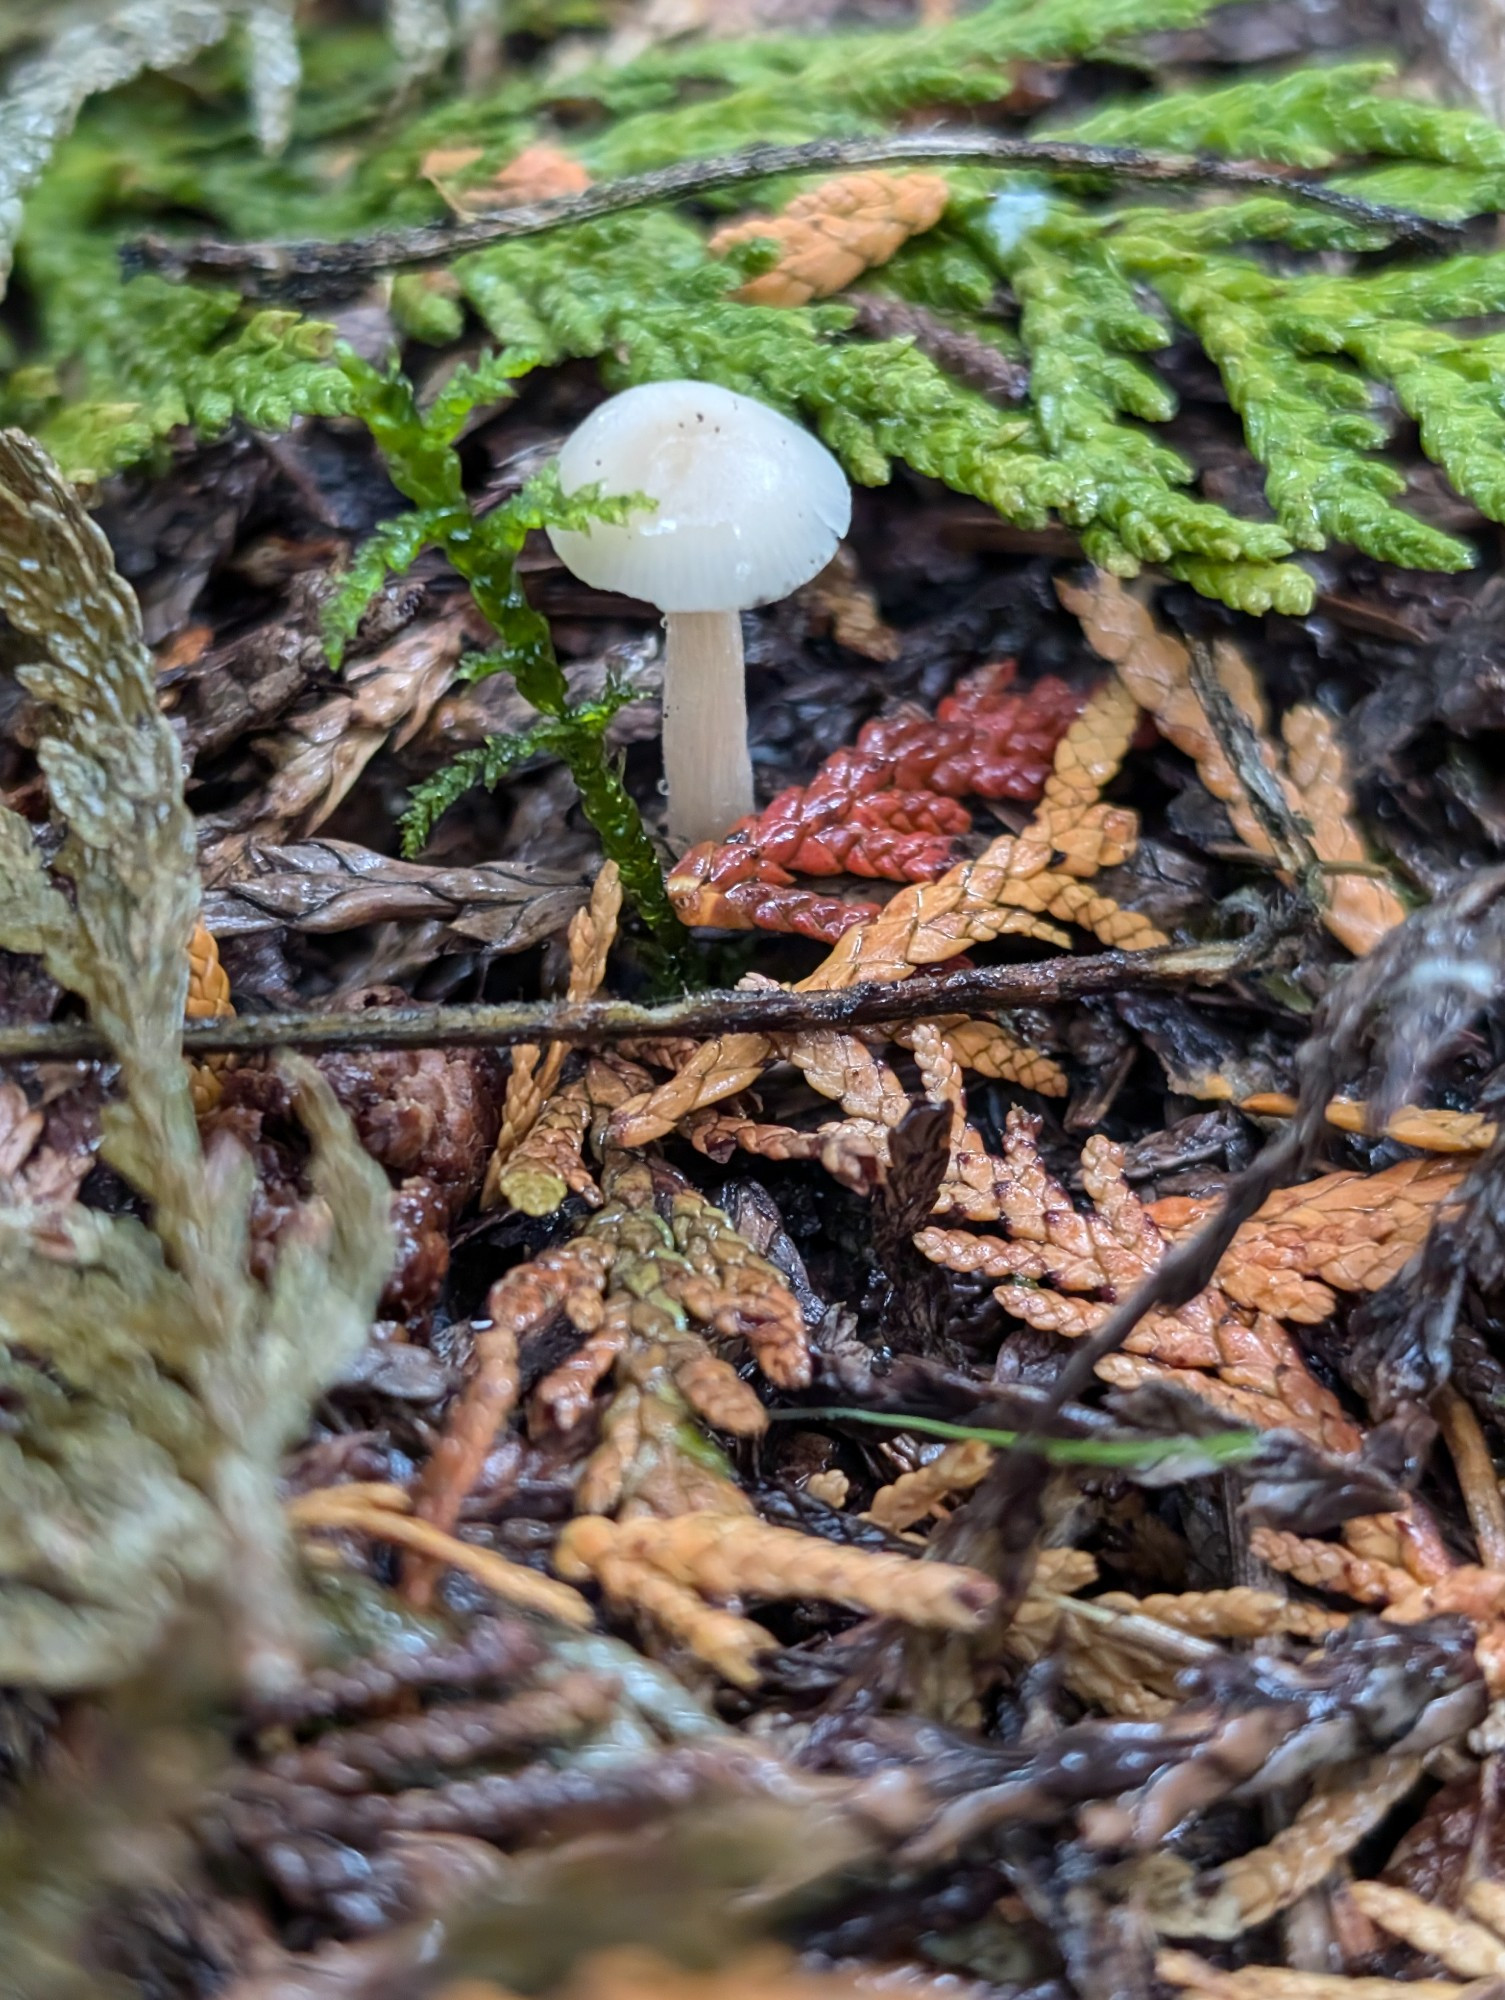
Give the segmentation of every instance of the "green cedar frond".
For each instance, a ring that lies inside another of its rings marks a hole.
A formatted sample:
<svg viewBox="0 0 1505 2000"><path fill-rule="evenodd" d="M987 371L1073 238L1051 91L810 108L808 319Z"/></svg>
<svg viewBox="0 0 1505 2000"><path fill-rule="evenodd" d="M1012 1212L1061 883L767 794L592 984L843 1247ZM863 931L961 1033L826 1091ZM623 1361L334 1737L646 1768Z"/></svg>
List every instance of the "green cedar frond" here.
<svg viewBox="0 0 1505 2000"><path fill-rule="evenodd" d="M225 0L129 0L102 23L70 21L44 51L20 66L0 103L0 297L4 294L26 193L40 177L59 142L66 137L86 100L116 87L147 68L170 69L225 37L232 12Z"/></svg>
<svg viewBox="0 0 1505 2000"><path fill-rule="evenodd" d="M899 462L978 498L1021 527L1066 520L1094 560L1124 575L1150 560L1237 607L1309 605L1314 585L1291 555L1345 539L1378 559L1420 567L1464 567L1472 551L1406 511L1381 410L1398 404L1458 490L1493 516L1505 487L1505 441L1487 387L1498 344L1455 323L1505 310L1505 252L1371 264L1386 242L1371 225L1274 195L1179 205L1078 176L1062 187L974 168L954 170L948 216L869 280L1030 362L1029 400L999 408L907 343L860 340L841 301L794 310L744 305L731 295L759 250L708 258L702 221L670 208L634 210L458 258L451 270L397 280L393 311L410 335L448 341L474 311L499 351L448 380L425 418L360 386L329 354L329 331L284 313L254 313L227 294L140 278L122 286L109 269L108 232L121 224L118 134L106 109L88 115L37 192L21 252L43 326L40 356L13 378L9 406L88 477L131 461L183 422L212 433L234 418L277 429L299 413L365 413L385 442L424 456L396 481L419 507L464 507L450 438L527 367L592 358L612 385L691 375L753 394L816 428L858 483L882 483ZM447 103L384 138L333 195L302 141L274 169L214 142L178 108L164 116L157 161L132 167L150 193L216 215L230 234L350 233L433 217L438 199L418 169L428 148L461 141L480 148L482 174L551 129L555 111L590 102L599 115L571 144L597 177L654 166L760 139L867 131L926 106L995 100L1009 60L1111 49L1114 36L1199 19L1209 0L995 0L939 28L694 43L655 49L616 70L510 75L485 99ZM1333 185L1434 216L1465 218L1505 204L1505 134L1480 116L1397 95L1386 63L1353 62L1208 89L1130 97L1075 122L1070 138L1283 161L1306 171L1353 163ZM1267 483L1268 518L1244 518L1196 492L1198 469L1159 435L1176 402L1154 359L1178 331L1191 334L1218 368ZM523 689L546 712L561 699L542 626L514 588L510 515L499 508L467 532L473 583ZM331 625L337 650L381 553L375 544L359 562ZM335 118L311 83L299 119ZM399 562L417 527L394 528Z"/></svg>
<svg viewBox="0 0 1505 2000"><path fill-rule="evenodd" d="M83 1000L119 1066L119 1092L105 1112L101 1152L148 1201L151 1224L73 1206L47 1214L0 1208L0 1368L12 1417L0 1439L0 1681L63 1688L99 1684L127 1674L159 1636L188 1583L217 1578L239 1638L242 1672L271 1678L294 1669L300 1620L275 1482L278 1454L364 1336L389 1257L388 1187L318 1073L300 1060L282 1067L313 1152L309 1171L324 1223L285 1245L268 1289L249 1276L250 1163L239 1151L203 1155L181 1052L189 935L199 904L196 858L176 738L161 715L136 601L116 573L104 538L34 442L0 432L0 610L42 657L17 671L41 709L38 755L63 836L55 865L71 882L71 898L53 886L24 820L0 808L0 946L40 954L54 976Z"/></svg>

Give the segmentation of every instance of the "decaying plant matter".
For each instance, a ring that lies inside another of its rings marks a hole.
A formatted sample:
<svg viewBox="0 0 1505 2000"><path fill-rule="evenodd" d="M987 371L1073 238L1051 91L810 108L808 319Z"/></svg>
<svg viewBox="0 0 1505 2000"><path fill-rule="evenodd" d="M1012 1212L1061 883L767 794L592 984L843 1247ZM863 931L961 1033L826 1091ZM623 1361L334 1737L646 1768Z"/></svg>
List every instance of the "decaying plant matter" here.
<svg viewBox="0 0 1505 2000"><path fill-rule="evenodd" d="M1476 2000L1505 1973L1505 1071L1505 834L1491 757L1505 723L1497 539L1505 448L1497 393L1505 139L1486 121L1328 45L1385 38L1390 0L1249 12L1191 0L722 0L391 0L384 29L347 0L85 0L61 26L24 0L0 25L0 263L0 407L89 483L76 492L29 435L0 432L0 1975L21 1999L839 2000L882 1986L938 1997ZM561 570L538 528L620 522L631 494L561 493L549 461L604 394L663 379L723 383L818 431L860 487L848 536L821 576L744 619L755 811L677 858L661 842L658 618Z"/></svg>

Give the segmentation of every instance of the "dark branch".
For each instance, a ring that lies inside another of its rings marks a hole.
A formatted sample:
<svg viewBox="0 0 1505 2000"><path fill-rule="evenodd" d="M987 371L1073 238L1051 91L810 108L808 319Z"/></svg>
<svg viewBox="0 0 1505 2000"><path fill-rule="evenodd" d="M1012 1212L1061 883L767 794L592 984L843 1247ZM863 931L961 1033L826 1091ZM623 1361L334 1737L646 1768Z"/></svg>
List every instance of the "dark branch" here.
<svg viewBox="0 0 1505 2000"><path fill-rule="evenodd" d="M839 1028L1050 1003L1133 987L1213 984L1271 959L1272 937L1267 930L1238 943L1124 952L923 976L896 983L863 983L838 991L763 990L699 992L682 1001L646 1007L613 1000L380 1008L346 1012L293 1012L190 1025L183 1036L185 1054L248 1053L290 1046L308 1050L512 1045L553 1041L584 1045L634 1039ZM86 1024L59 1023L0 1028L0 1063L107 1058L103 1037Z"/></svg>
<svg viewBox="0 0 1505 2000"><path fill-rule="evenodd" d="M247 292L310 301L347 291L381 272L445 264L459 254L632 209L791 173L929 161L1031 168L1057 174L1092 173L1135 182L1210 186L1239 191L1270 190L1384 231L1398 240L1434 241L1455 235L1458 226L1362 199L1265 163L965 131L818 140L793 146L759 146L718 158L693 160L600 184L573 196L533 203L468 220L388 231L342 242L308 241L232 243L206 239L178 243L150 234L124 246L126 272L154 271L171 278L234 282Z"/></svg>

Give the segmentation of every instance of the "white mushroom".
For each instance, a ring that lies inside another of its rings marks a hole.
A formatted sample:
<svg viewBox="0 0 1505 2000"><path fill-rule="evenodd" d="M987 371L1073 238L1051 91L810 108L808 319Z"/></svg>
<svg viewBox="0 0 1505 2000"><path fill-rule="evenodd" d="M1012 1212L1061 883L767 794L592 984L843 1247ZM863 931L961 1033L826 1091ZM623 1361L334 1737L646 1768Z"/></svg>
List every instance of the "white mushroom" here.
<svg viewBox="0 0 1505 2000"><path fill-rule="evenodd" d="M567 440L558 463L564 493L595 485L607 495L644 494L658 506L636 510L624 525L593 524L587 531L549 530L554 548L572 574L599 588L631 594L666 613L663 743L670 840L682 846L718 836L753 809L740 610L784 597L828 563L850 522L850 489L838 463L812 435L755 399L712 385L677 380L632 388L603 403Z"/></svg>

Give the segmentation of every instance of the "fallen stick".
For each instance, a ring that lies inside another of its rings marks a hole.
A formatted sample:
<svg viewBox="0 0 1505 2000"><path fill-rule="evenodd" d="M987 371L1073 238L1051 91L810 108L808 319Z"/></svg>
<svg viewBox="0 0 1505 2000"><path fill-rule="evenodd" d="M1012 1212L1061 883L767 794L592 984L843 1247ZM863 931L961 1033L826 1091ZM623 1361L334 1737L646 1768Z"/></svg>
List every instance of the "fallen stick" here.
<svg viewBox="0 0 1505 2000"><path fill-rule="evenodd" d="M1048 1004L1131 988L1213 984L1271 961L1272 935L1263 930L1237 942L1099 954L1012 965L999 965L811 993L791 989L713 990L649 1007L616 1000L519 1002L467 1006L417 1005L347 1011L296 1011L194 1023L183 1031L184 1055L261 1052L286 1046L310 1051L451 1046L503 1046L554 1041L577 1045L672 1037L703 1037L743 1031L778 1033L859 1027L945 1015ZM102 1059L109 1055L104 1039L87 1023L62 1022L0 1028L0 1063Z"/></svg>

